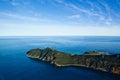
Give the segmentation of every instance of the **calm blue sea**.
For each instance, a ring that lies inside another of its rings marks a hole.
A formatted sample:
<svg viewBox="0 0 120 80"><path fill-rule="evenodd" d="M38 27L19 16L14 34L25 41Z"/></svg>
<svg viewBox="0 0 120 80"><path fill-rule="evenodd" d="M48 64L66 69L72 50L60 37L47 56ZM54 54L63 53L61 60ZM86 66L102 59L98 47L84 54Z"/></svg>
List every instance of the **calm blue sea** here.
<svg viewBox="0 0 120 80"><path fill-rule="evenodd" d="M88 70L90 69L84 69L76 67L67 67L59 68L52 65L48 63L43 62L39 62L33 61L25 56L26 52L31 49L34 48L43 48L50 47L61 51L66 52L77 54L81 54L86 51L90 51L94 50L99 51L103 51L111 53L111 54L120 53L120 37L116 36L117 37L101 36L97 37L97 36L92 37L86 36L87 37L81 36L74 36L76 37L69 36L65 37L67 36L56 37L58 36L52 37L43 36L41 37L0 37L0 80L120 80L120 78L119 76L106 73L98 71Z"/></svg>

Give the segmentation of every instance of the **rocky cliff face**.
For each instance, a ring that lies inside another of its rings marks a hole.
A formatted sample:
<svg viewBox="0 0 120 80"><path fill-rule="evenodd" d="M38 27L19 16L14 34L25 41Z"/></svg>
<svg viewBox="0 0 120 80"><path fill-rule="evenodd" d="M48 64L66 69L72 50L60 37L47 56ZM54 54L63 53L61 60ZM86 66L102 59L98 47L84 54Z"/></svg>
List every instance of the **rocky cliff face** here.
<svg viewBox="0 0 120 80"><path fill-rule="evenodd" d="M47 61L53 61L55 57L55 53L56 55L57 53L58 52L50 48L47 48L43 50L41 49L33 49L27 52L26 55L31 58L36 58L40 60Z"/></svg>
<svg viewBox="0 0 120 80"><path fill-rule="evenodd" d="M113 73L120 74L120 54L109 55L107 54L102 54L98 52L86 52L85 54L81 55L72 54L66 53L51 49L52 48L47 48L45 49L33 49L27 52L26 54L29 58L33 58L44 61L48 61L56 65L57 66L80 66L94 69L108 72Z"/></svg>

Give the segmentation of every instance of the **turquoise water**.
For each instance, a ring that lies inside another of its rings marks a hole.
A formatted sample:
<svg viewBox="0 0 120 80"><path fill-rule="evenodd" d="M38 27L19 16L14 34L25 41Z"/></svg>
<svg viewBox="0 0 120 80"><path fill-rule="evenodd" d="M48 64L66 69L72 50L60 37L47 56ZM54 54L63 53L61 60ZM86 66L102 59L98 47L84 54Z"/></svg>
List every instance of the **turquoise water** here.
<svg viewBox="0 0 120 80"><path fill-rule="evenodd" d="M82 37L78 36L74 37L70 36L72 37L49 37L45 36L47 37L0 37L0 80L120 80L120 78L119 76L101 72L100 71L96 71L74 67L69 67L59 68L52 65L48 63L40 62L33 61L26 57L25 54L27 51L33 48L44 48L49 47L65 52L73 53L77 54L81 54L86 51L96 50L99 51L103 51L111 53L111 54L120 53L120 37Z"/></svg>

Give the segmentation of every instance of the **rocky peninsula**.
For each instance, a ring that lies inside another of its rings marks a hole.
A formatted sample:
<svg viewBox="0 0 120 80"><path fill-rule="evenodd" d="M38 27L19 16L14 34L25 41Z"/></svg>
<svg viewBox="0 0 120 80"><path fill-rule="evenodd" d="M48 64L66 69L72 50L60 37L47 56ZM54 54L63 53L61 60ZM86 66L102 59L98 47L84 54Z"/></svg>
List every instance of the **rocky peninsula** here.
<svg viewBox="0 0 120 80"><path fill-rule="evenodd" d="M120 75L120 54L108 54L95 51L86 52L83 54L72 54L64 52L62 52L49 48L42 49L36 48L38 49L33 49L27 52L26 55L26 56L30 58L39 60L43 61L47 61L60 67L65 66L77 66L89 68L93 69L107 72L111 73L118 74Z"/></svg>

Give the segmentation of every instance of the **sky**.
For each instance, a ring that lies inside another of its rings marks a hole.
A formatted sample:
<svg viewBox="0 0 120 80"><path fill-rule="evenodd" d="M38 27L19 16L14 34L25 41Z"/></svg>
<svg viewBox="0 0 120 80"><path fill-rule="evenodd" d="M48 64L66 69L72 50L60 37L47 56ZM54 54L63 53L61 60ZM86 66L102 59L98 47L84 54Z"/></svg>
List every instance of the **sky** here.
<svg viewBox="0 0 120 80"><path fill-rule="evenodd" d="M0 36L120 36L120 0L0 0Z"/></svg>

